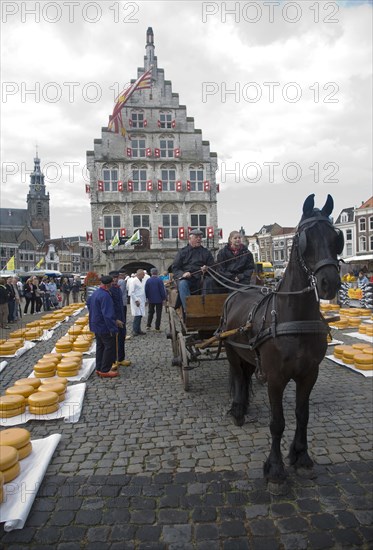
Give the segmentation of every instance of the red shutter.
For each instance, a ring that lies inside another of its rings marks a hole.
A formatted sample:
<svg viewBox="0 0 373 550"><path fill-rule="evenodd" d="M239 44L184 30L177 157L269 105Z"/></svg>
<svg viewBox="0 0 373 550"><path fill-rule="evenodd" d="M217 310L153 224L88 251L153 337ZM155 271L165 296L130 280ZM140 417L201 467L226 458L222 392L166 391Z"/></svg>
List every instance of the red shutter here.
<svg viewBox="0 0 373 550"><path fill-rule="evenodd" d="M126 228L120 228L120 237L125 237L126 235Z"/></svg>
<svg viewBox="0 0 373 550"><path fill-rule="evenodd" d="M152 180L147 180L146 185L147 183L147 191L152 191L153 187Z"/></svg>
<svg viewBox="0 0 373 550"><path fill-rule="evenodd" d="M87 194L91 192L91 188L89 184L86 184L85 187L85 191Z"/></svg>
<svg viewBox="0 0 373 550"><path fill-rule="evenodd" d="M133 182L132 180L128 180L127 185L127 190L128 192L132 192L133 190Z"/></svg>
<svg viewBox="0 0 373 550"><path fill-rule="evenodd" d="M210 191L210 182L206 180L206 181L203 182L204 187L204 191Z"/></svg>
<svg viewBox="0 0 373 550"><path fill-rule="evenodd" d="M151 157L152 155L152 149L150 148L146 148L146 157Z"/></svg>
<svg viewBox="0 0 373 550"><path fill-rule="evenodd" d="M98 230L98 235L99 241L104 241L105 239L105 234L104 229L100 228Z"/></svg>
<svg viewBox="0 0 373 550"><path fill-rule="evenodd" d="M104 189L104 184L102 180L98 180L97 184L98 190L99 191L103 191Z"/></svg>
<svg viewBox="0 0 373 550"><path fill-rule="evenodd" d="M132 157L132 149L128 147L126 149L126 153L128 157Z"/></svg>
<svg viewBox="0 0 373 550"><path fill-rule="evenodd" d="M219 193L220 191L220 184L217 184L216 187L216 192Z"/></svg>
<svg viewBox="0 0 373 550"><path fill-rule="evenodd" d="M187 191L190 191L191 189L191 182L188 180L187 179L186 186Z"/></svg>
<svg viewBox="0 0 373 550"><path fill-rule="evenodd" d="M160 156L160 150L159 148L155 148L154 151L155 157L159 158Z"/></svg>
<svg viewBox="0 0 373 550"><path fill-rule="evenodd" d="M188 236L193 229L191 226L188 226Z"/></svg>
<svg viewBox="0 0 373 550"><path fill-rule="evenodd" d="M185 228L183 227L179 227L178 230L178 238L181 240L185 239Z"/></svg>
<svg viewBox="0 0 373 550"><path fill-rule="evenodd" d="M92 232L88 231L86 233L86 237L87 243L88 243L92 242L93 238Z"/></svg>
<svg viewBox="0 0 373 550"><path fill-rule="evenodd" d="M174 155L177 159L178 158L181 156L181 152L180 148L176 148L175 150L174 148Z"/></svg>
<svg viewBox="0 0 373 550"><path fill-rule="evenodd" d="M182 184L181 180L177 180L179 181L176 181L176 190L178 191L182 191Z"/></svg>
<svg viewBox="0 0 373 550"><path fill-rule="evenodd" d="M118 182L118 191L122 192L123 190L123 182L124 181L120 180Z"/></svg>
<svg viewBox="0 0 373 550"><path fill-rule="evenodd" d="M158 180L157 185L157 187L158 191L162 191L163 187L163 183L162 180Z"/></svg>
<svg viewBox="0 0 373 550"><path fill-rule="evenodd" d="M158 238L159 240L163 240L163 227L159 226L158 229Z"/></svg>
<svg viewBox="0 0 373 550"><path fill-rule="evenodd" d="M218 228L217 231L217 233L218 237L222 239L223 237L223 232L222 228Z"/></svg>
<svg viewBox="0 0 373 550"><path fill-rule="evenodd" d="M176 126L176 121L174 120L172 120L172 125L171 123L172 128L175 128Z"/></svg>
<svg viewBox="0 0 373 550"><path fill-rule="evenodd" d="M161 121L159 120L158 119L157 124L158 128L162 127L161 126Z"/></svg>
<svg viewBox="0 0 373 550"><path fill-rule="evenodd" d="M143 122L144 127L147 127L147 123L148 124L146 119L144 119L144 124Z"/></svg>
<svg viewBox="0 0 373 550"><path fill-rule="evenodd" d="M213 226L208 226L207 229L207 237L209 238L213 238L214 236L214 230Z"/></svg>

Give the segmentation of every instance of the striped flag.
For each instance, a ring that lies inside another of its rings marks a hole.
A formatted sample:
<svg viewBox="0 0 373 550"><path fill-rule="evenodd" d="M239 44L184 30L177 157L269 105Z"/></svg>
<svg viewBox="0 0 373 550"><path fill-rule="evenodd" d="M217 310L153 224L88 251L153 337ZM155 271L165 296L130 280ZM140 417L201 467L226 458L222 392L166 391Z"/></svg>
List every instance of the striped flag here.
<svg viewBox="0 0 373 550"><path fill-rule="evenodd" d="M132 84L117 97L116 102L114 107L113 112L109 119L108 129L115 133L121 133L122 136L125 136L126 132L123 122L122 117L122 109L125 104L130 98L136 90L148 89L151 88L152 82L152 66L149 70L144 73Z"/></svg>
<svg viewBox="0 0 373 550"><path fill-rule="evenodd" d="M138 243L141 242L140 232L138 229L125 243L125 247L129 247L130 246Z"/></svg>

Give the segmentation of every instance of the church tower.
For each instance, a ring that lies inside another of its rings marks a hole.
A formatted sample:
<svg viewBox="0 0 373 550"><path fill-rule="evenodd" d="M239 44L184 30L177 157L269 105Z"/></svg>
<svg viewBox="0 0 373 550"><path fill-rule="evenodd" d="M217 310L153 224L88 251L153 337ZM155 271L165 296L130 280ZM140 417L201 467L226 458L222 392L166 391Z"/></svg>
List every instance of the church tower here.
<svg viewBox="0 0 373 550"><path fill-rule="evenodd" d="M45 241L46 240L50 239L50 218L49 195L46 191L44 180L44 175L41 171L40 162L37 151L34 160L34 170L30 176L30 183L29 192L27 196L27 205L28 219L30 227L34 229L41 229L43 232Z"/></svg>

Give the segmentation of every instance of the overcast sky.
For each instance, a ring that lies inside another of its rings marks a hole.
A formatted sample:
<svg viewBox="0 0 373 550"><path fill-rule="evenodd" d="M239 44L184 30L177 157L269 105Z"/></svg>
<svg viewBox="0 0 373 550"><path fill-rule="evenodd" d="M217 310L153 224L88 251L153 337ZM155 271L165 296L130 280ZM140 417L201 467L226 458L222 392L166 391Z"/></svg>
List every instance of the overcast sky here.
<svg viewBox="0 0 373 550"><path fill-rule="evenodd" d="M101 127L107 125L117 91L137 75L137 67L142 67L147 26L153 26L158 64L187 109L187 115L195 118L195 125L218 155L220 191L218 198L219 223L226 237L231 230L243 226L248 234L258 231L262 225L276 222L284 226L294 226L299 220L303 201L308 194L316 193L316 205L322 206L329 192L335 200L335 218L344 207L358 206L372 195L372 1L222 2L174 1L109 2L2 2L1 63L2 67L1 138L1 207L25 208L36 142L50 195L52 237L82 235L91 228L89 201L85 193L86 173L86 150L93 150L93 140L101 137Z"/></svg>

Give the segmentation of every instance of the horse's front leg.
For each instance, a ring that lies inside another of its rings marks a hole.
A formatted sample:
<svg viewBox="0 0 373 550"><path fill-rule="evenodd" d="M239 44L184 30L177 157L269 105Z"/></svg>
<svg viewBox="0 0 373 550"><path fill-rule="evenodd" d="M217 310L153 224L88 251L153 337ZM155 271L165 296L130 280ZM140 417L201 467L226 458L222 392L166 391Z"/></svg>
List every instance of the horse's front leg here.
<svg viewBox="0 0 373 550"><path fill-rule="evenodd" d="M313 466L313 462L308 453L307 430L309 418L309 401L310 395L318 376L318 364L309 374L307 377L296 381L296 429L293 441L291 445L289 455L288 457L290 465L294 466L297 470L302 469L310 470Z"/></svg>
<svg viewBox="0 0 373 550"><path fill-rule="evenodd" d="M253 368L246 364L234 350L228 345L226 345L226 352L230 365L230 378L231 394L233 399L231 407L229 411L236 426L243 426L245 419L245 415L247 412L249 396L250 381Z"/></svg>
<svg viewBox="0 0 373 550"><path fill-rule="evenodd" d="M263 467L264 476L267 482L272 482L278 484L282 484L285 480L287 476L284 465L281 452L281 440L285 426L285 421L283 413L283 393L286 386L286 381L273 381L272 377L268 377L268 394L270 402L271 411L270 432L271 430L272 441L270 453Z"/></svg>

